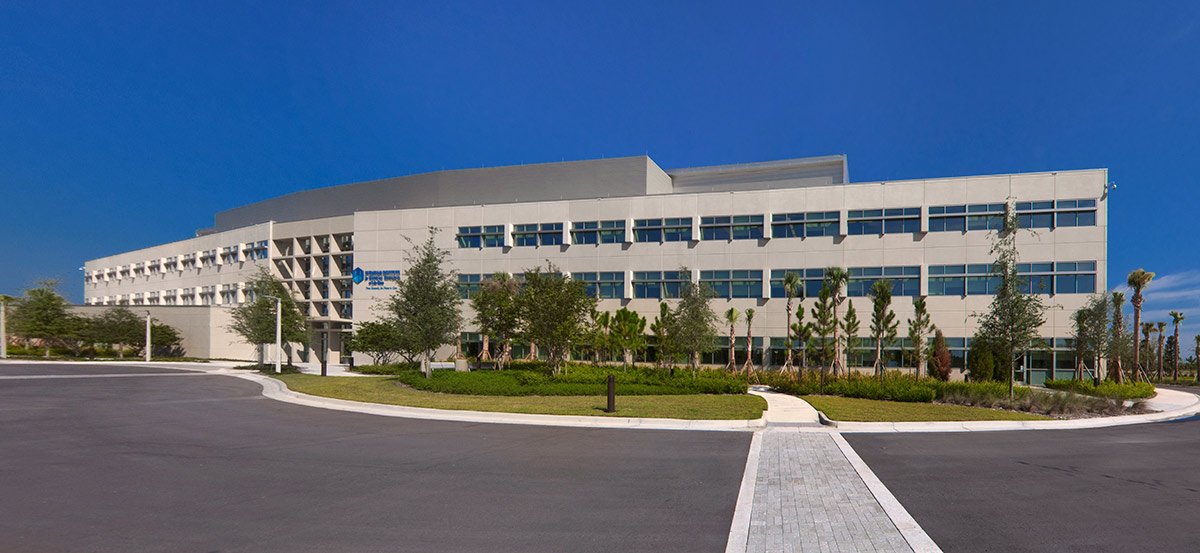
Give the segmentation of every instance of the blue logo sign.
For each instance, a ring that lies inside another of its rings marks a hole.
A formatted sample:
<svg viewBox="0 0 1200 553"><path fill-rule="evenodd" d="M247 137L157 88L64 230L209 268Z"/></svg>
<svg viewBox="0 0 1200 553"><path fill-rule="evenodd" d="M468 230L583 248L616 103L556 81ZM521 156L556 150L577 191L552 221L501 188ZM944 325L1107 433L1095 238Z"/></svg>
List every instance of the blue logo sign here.
<svg viewBox="0 0 1200 553"><path fill-rule="evenodd" d="M355 268L352 272L352 279L355 284L359 284L363 282L365 278L364 271L360 268Z"/></svg>

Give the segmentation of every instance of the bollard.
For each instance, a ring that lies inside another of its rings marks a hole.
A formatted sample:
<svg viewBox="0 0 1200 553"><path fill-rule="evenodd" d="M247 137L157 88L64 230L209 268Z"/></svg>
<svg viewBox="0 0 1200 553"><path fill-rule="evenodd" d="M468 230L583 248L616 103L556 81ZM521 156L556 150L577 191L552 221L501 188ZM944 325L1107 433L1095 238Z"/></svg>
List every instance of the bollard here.
<svg viewBox="0 0 1200 553"><path fill-rule="evenodd" d="M616 411L615 402L615 375L609 374L607 382L607 407L606 412L613 413Z"/></svg>

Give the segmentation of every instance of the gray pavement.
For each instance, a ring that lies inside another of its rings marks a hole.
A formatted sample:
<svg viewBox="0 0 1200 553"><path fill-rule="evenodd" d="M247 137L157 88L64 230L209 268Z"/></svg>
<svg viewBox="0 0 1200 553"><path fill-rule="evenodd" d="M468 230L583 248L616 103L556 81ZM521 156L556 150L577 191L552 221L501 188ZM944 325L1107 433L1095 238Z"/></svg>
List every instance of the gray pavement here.
<svg viewBox="0 0 1200 553"><path fill-rule="evenodd" d="M1193 553L1200 550L1200 533L1195 530L1200 514L1200 419L1096 429L973 433L845 434L845 438L945 552L1087 552L1092 553L1141 551Z"/></svg>
<svg viewBox="0 0 1200 553"><path fill-rule="evenodd" d="M297 406L264 398L258 383L222 376L201 375L184 378L162 376L0 380L0 551L174 552L355 551L605 551L724 551L752 434L745 432L693 432L589 429L449 422L382 417ZM137 368L106 367L104 373Z"/></svg>
<svg viewBox="0 0 1200 553"><path fill-rule="evenodd" d="M880 552L897 553L913 551L864 482L837 446L829 433L770 430L763 433L762 450L759 459L747 553L784 552Z"/></svg>

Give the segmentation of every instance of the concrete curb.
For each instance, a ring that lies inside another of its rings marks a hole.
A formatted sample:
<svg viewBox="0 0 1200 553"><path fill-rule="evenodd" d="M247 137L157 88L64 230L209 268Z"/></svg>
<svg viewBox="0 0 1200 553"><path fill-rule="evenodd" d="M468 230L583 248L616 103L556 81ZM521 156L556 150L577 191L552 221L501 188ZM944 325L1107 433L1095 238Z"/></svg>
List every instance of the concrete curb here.
<svg viewBox="0 0 1200 553"><path fill-rule="evenodd" d="M1159 393L1172 395L1177 394L1190 396L1190 404L1171 410L1147 414L1067 420L999 421L898 422L866 422L836 421L822 417L822 423L837 428L838 432L859 433L946 432L1010 431L1015 430L1059 430L1101 428L1168 421L1188 417L1200 413L1200 395L1161 388L1155 388Z"/></svg>
<svg viewBox="0 0 1200 553"><path fill-rule="evenodd" d="M748 547L751 521L753 510L753 503L757 482L757 476L762 446L763 432L755 432L752 438L740 487L730 531L727 542L726 553L745 553Z"/></svg>

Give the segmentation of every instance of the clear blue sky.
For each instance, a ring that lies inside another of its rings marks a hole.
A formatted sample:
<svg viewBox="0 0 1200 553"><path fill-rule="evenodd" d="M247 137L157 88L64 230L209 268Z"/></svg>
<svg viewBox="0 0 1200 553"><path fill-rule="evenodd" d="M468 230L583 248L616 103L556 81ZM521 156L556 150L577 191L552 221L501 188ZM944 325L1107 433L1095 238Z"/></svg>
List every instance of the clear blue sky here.
<svg viewBox="0 0 1200 553"><path fill-rule="evenodd" d="M1200 165L1200 3L785 2L754 4L686 2L285 2L63 2L8 0L0 4L0 180L3 202L0 293L16 293L38 278L60 277L71 300L82 299L81 264L87 259L189 237L222 210L302 189L437 170L645 154L667 168L846 153L854 181L1107 167L1118 187L1110 206L1110 284L1138 266L1161 274L1148 310L1182 309L1192 315L1188 326L1200 328L1200 248L1196 244Z"/></svg>

